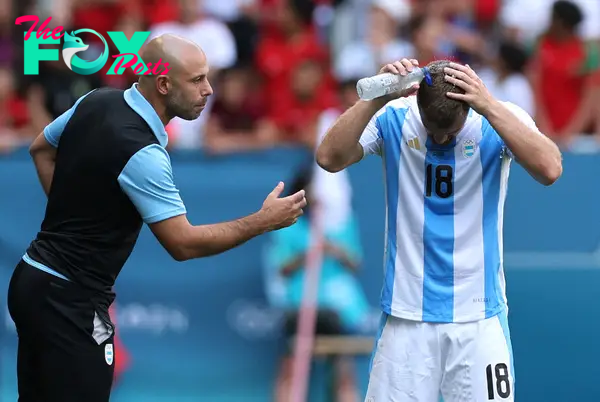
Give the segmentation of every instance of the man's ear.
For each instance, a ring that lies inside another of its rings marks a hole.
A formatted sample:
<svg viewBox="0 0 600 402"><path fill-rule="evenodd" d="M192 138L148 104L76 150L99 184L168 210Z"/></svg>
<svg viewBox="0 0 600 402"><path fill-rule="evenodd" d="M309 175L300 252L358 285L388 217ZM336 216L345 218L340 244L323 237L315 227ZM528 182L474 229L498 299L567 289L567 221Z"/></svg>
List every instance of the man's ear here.
<svg viewBox="0 0 600 402"><path fill-rule="evenodd" d="M172 86L169 77L165 75L159 75L156 79L156 88L158 92L162 95L167 95L170 91Z"/></svg>

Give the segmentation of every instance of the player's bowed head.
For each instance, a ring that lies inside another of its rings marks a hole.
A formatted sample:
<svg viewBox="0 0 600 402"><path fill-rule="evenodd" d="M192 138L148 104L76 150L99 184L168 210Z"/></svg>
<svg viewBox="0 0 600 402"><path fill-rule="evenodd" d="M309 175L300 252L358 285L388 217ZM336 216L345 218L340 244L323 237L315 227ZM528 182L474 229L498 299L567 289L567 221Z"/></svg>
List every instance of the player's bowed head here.
<svg viewBox="0 0 600 402"><path fill-rule="evenodd" d="M446 81L444 69L450 66L451 62L447 60L442 60L433 62L426 66L427 76L427 82L421 84L418 89L416 94L417 98L417 103L422 121L428 133L437 144L445 144L450 142L455 137L465 124L468 114L470 108L469 104L461 100L453 99L447 96L448 93L453 93L464 94L464 90Z"/></svg>

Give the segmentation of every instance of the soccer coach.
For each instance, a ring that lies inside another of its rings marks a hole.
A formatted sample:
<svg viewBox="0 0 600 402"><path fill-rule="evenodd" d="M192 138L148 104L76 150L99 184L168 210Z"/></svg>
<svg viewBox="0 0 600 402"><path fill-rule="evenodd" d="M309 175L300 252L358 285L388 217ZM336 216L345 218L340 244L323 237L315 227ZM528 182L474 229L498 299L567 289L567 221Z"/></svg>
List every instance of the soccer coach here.
<svg viewBox="0 0 600 402"><path fill-rule="evenodd" d="M186 209L174 184L168 152L165 125L174 117L192 120L199 116L213 90L207 80L208 66L204 52L194 43L173 35L164 35L149 42L144 49L143 58L146 63L168 62L171 69L165 74L142 76L129 90L97 89L80 98L73 107L48 125L33 143L30 149L42 186L49 198L41 228L14 271L8 291L8 307L18 333L17 377L20 402L108 402L110 394L114 368L113 325L107 312L115 296L111 290L119 273L134 247L143 223L147 223L159 241L175 260L181 261L217 254L235 247L260 234L291 225L301 214L306 203L304 191L279 199L284 187L282 182L269 194L258 212L235 221L193 227L186 218Z"/></svg>

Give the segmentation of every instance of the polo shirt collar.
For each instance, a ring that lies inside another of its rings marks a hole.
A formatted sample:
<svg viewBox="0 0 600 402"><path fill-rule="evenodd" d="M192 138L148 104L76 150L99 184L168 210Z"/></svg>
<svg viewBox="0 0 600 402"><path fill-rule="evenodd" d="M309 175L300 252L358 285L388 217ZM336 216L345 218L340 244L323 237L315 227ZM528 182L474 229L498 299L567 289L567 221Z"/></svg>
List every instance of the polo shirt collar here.
<svg viewBox="0 0 600 402"><path fill-rule="evenodd" d="M124 98L127 104L139 115L146 121L152 130L162 147L166 147L168 143L168 136L165 128L160 118L153 107L139 91L137 83L134 83L131 88L124 91Z"/></svg>

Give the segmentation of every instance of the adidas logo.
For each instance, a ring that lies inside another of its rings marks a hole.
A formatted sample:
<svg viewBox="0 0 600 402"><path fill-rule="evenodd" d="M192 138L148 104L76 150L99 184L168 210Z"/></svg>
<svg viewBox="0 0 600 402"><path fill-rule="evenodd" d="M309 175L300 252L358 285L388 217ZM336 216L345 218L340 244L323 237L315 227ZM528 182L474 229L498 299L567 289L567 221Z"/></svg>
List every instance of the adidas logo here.
<svg viewBox="0 0 600 402"><path fill-rule="evenodd" d="M414 149L419 150L421 149L419 139L417 136L416 138L410 139L407 143L409 147Z"/></svg>

